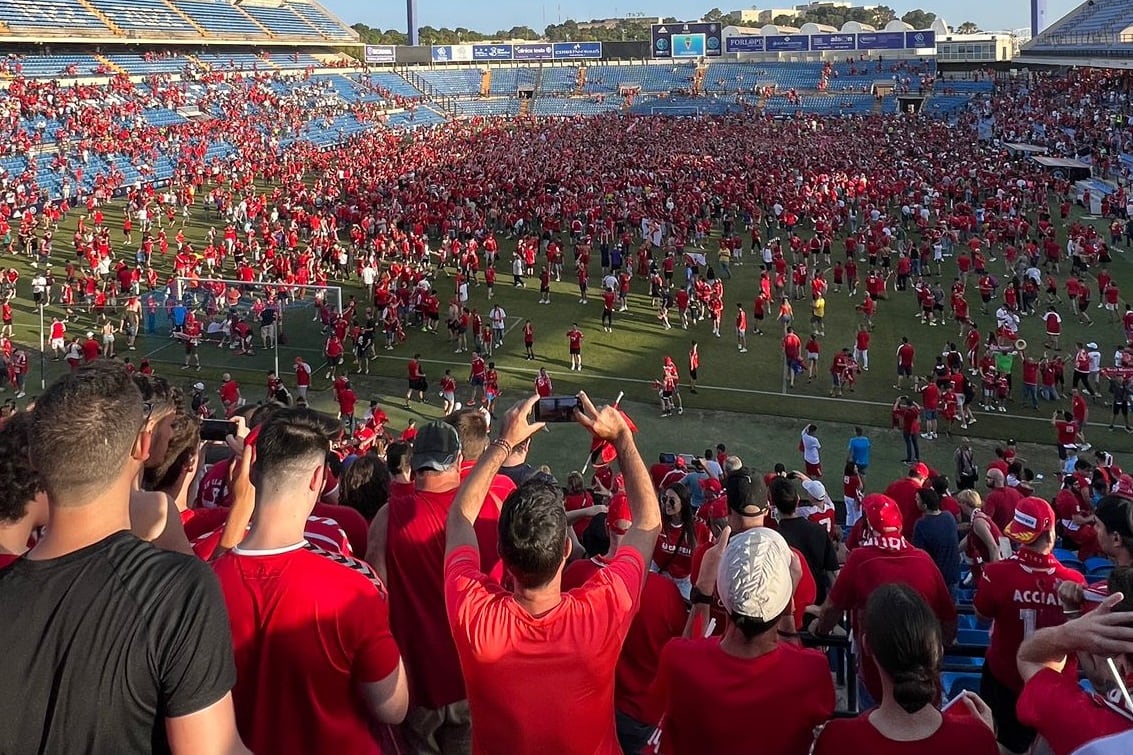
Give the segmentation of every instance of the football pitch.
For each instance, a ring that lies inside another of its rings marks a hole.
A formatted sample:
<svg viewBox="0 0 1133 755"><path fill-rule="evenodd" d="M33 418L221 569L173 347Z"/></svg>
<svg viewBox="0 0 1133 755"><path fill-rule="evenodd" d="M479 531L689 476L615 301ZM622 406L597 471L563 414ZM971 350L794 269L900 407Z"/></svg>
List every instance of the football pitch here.
<svg viewBox="0 0 1133 755"><path fill-rule="evenodd" d="M924 375L949 341L959 342L958 329L951 324L935 327L920 324L912 292L901 292L880 303L870 351L870 371L859 375L855 392L830 399L829 361L842 346L852 347L862 294L829 293L818 376L812 384L800 375L793 389L786 389L780 343L782 330L771 313L761 326L767 335L748 335L748 353L738 353L733 323L737 301L749 311L758 285L759 259L747 253L725 284L725 303L720 338L713 336L707 319L682 330L674 311L672 329L664 331L650 302L645 280L633 279L628 312L615 313L614 333L603 333L597 261L592 261L589 302L582 305L568 261L562 283L552 283L551 305L539 305L538 279L528 277L525 288L512 287L509 266L512 243L503 239L493 300L489 303L484 283L470 288L469 304L484 316L497 301L508 312L506 344L494 354L503 393L496 414L531 390L537 368L546 366L558 395L584 391L607 401L624 391L624 401L640 428L638 440L647 462L666 451L698 453L720 441L761 469L778 461L799 465L798 433L807 420L820 424L828 479L838 474L853 424L868 426L877 457L873 467L898 475L903 449L899 434L890 428L890 407L901 391L894 390L897 344L904 335L917 347L916 371ZM422 422L440 415L436 386L445 369L451 369L459 384L458 400L467 400L469 353L455 353L443 325L435 335L407 327L407 342L387 352L379 334L369 375L350 375L363 410L370 399L379 400L397 431L412 417ZM187 391L198 379L214 392L224 371L234 374L249 402L266 398L266 375L277 357L271 350L246 357L205 342L200 347L201 370L181 370L183 346L163 335L142 335L131 353L119 338L119 358L148 359L158 372ZM980 421L965 432L989 446L1013 436L1036 470L1049 474L1055 465L1050 417L1056 404L1043 402L1037 413L1015 401L1007 414L977 413ZM324 339L311 307L298 306L285 312L286 345L278 347L281 376L293 386L293 357L300 354L317 369L310 396L314 407L333 413L336 407L324 373L320 369ZM15 309L14 340L28 347L31 360L28 394L31 399L40 388L39 317L30 300L31 263L21 255L4 260L21 272ZM579 428L559 426L537 440L530 461L549 464L561 480L585 459L585 441ZM1064 306L1063 350L1078 340L1097 340L1107 363L1121 339L1120 326L1106 323L1104 310L1092 310L1093 327L1076 324ZM665 355L671 355L681 371L684 415L661 419L654 385ZM407 361L419 351L431 386L430 403L402 410ZM1094 404L1087 439L1112 451L1133 450L1133 437L1105 431L1109 409ZM74 250L70 243L80 211L73 209L56 235L53 268L59 276ZM223 221L207 218L199 202L184 233L196 249L202 248L210 224L223 231ZM953 443L941 433L940 441L921 441L922 457L950 473ZM565 332L576 321L585 334L583 373L570 372ZM118 254L130 262L135 248L121 246L122 199L102 208ZM1124 292L1133 292L1133 276L1121 250L1115 250L1112 272ZM696 395L688 391L688 349L695 338L702 358ZM1020 332L1035 351L1043 342L1042 323L1038 317L1024 317ZM536 362L523 359L522 323L529 318L534 325ZM796 329L805 342L808 332L809 300L794 301ZM94 330L94 317L77 310L68 323L68 335ZM344 303L353 294L363 309L370 299L356 279L342 283ZM443 309L455 286L443 272L433 281ZM968 293L975 320L985 335L994 317L979 313L978 296ZM165 279L172 265L172 248L168 259L154 253L154 263ZM66 369L66 364L45 360L47 381ZM45 323L65 312L55 303L44 310ZM942 284L948 288L954 266L946 261ZM709 264L715 263L715 237L707 248ZM1000 277L1001 262L988 265Z"/></svg>

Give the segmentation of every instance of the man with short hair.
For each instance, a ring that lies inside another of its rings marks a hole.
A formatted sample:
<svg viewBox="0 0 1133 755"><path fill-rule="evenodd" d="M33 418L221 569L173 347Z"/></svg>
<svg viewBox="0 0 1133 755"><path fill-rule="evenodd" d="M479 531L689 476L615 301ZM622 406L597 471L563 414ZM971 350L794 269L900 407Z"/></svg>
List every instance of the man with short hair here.
<svg viewBox="0 0 1133 755"><path fill-rule="evenodd" d="M391 633L385 587L368 565L355 559L329 553L305 541L304 528L324 488L327 454L340 426L333 421L308 409L283 409L262 425L255 443L255 460L250 470L255 487L255 514L250 530L239 545L213 563L228 605L238 672L234 696L239 730L255 751L277 753L346 752L379 754L381 749L371 727L376 724L400 724L408 707L408 688L400 653ZM249 464L250 453L237 463Z"/></svg>
<svg viewBox="0 0 1133 755"><path fill-rule="evenodd" d="M1023 496L1018 490L1006 484L1006 477L1000 469L989 468L986 473L986 483L989 490L985 498L984 511L1002 531L1009 525L1013 518L1016 506Z"/></svg>
<svg viewBox="0 0 1133 755"><path fill-rule="evenodd" d="M555 752L564 755L621 754L613 720L615 663L640 601L647 568L660 527L660 511L625 417L614 407L595 408L583 392L575 419L597 438L613 446L624 476L632 523L610 563L579 588L564 594L561 589L562 571L571 547L561 488L541 482L529 482L509 495L500 514L499 553L513 587L509 592L482 570L474 526L493 478L514 445L527 439L544 426L527 420L539 397L533 395L513 407L504 418L500 439L493 442L467 478L449 512L446 528L445 597L448 618L467 683L477 752ZM544 694L550 684L558 694Z"/></svg>
<svg viewBox="0 0 1133 755"><path fill-rule="evenodd" d="M1077 571L1063 566L1052 554L1055 543L1056 518L1053 510L1045 500L1034 496L1021 499L1015 507L1004 533L1021 546L1014 555L1004 560L984 565L974 600L976 615L993 621L991 639L982 673L980 694L992 711L996 724L998 742L1003 752L1022 753L1029 749L1035 737L1035 730L1021 723L1015 709L1024 685L1015 661L1022 642L1038 630L1063 624L1066 619L1059 596L1059 584L1064 581L1084 585L1084 576Z"/></svg>
<svg viewBox="0 0 1133 755"><path fill-rule="evenodd" d="M156 549L130 534L129 493L149 452L150 433L142 397L127 373L116 363L96 362L61 377L38 398L29 435L29 452L49 499L50 527L29 553L0 572L0 603L5 609L0 628L0 676L18 681L19 693L0 696L0 752L246 752L237 733L230 692L236 676L222 595L208 567L193 557Z"/></svg>
<svg viewBox="0 0 1133 755"><path fill-rule="evenodd" d="M729 617L723 637L677 639L668 643L662 652L654 690L664 705L660 750L663 754L752 752L751 742L740 735L741 729L758 733L758 751L772 753L803 753L809 748L814 728L832 716L836 697L827 661L823 654L780 641L780 619L790 612L793 590L790 547L778 533L759 526L732 536L726 526L716 546L706 553L696 588L703 592L715 589Z"/></svg>
<svg viewBox="0 0 1133 755"><path fill-rule="evenodd" d="M800 500L792 478L774 476L768 487L770 501L776 510L777 529L792 548L802 555L816 583L816 600L819 604L825 599L828 589L840 567L833 541L825 528L803 516L799 511Z"/></svg>
<svg viewBox="0 0 1133 755"><path fill-rule="evenodd" d="M904 528L902 534L905 538L911 540L913 536L915 525L922 513L917 503L917 492L924 487L929 478L930 470L923 462L917 462L910 466L906 476L889 484L885 490L885 495L893 499L897 504L901 513Z"/></svg>

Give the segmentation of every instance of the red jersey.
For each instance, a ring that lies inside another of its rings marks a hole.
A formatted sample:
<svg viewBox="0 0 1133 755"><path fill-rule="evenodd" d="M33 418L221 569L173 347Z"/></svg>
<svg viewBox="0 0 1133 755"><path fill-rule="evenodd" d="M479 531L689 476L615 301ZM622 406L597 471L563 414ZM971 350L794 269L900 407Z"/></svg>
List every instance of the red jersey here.
<svg viewBox="0 0 1133 755"><path fill-rule="evenodd" d="M411 359L408 363L407 367L408 373L409 380L418 380L423 376L422 373L419 361L416 359Z"/></svg>
<svg viewBox="0 0 1133 755"><path fill-rule="evenodd" d="M813 737L813 729L830 718L836 701L827 659L821 653L782 643L770 652L755 658L738 658L723 651L718 637L702 639L673 639L662 651L654 692L665 705L660 751L666 755L684 755L688 753L711 753L715 755L742 755L756 751L768 753L807 753ZM759 745L754 747L749 733L758 731Z"/></svg>
<svg viewBox="0 0 1133 755"><path fill-rule="evenodd" d="M302 754L323 751L381 754L381 749L373 734L356 685L381 681L397 670L401 655L390 631L386 591L372 569L363 562L300 546L283 553L234 550L218 559L213 566L225 597L232 632L237 675L233 698L239 732L246 745L261 752Z"/></svg>
<svg viewBox="0 0 1133 755"><path fill-rule="evenodd" d="M668 574L675 579L681 579L691 576L692 556L699 543L708 540L708 530L699 522L694 522L694 530L691 537L684 537L686 533L683 527L673 526L670 522L665 522L656 542L652 559L659 571Z"/></svg>
<svg viewBox="0 0 1133 755"><path fill-rule="evenodd" d="M967 755L996 755L999 751L995 736L991 729L980 720L969 715L959 717L945 714L939 729L927 738L911 741L894 741L884 736L869 722L872 709L854 718L833 720L825 725L816 740L811 755L843 755L847 753L868 753L872 755L937 755L959 753Z"/></svg>
<svg viewBox="0 0 1133 755"><path fill-rule="evenodd" d="M534 385L536 392L539 396L545 398L551 396L553 388L551 380L549 376L540 375L536 377Z"/></svg>
<svg viewBox="0 0 1133 755"><path fill-rule="evenodd" d="M907 544L899 548L882 548L868 542L851 551L827 598L836 606L853 612L853 627L862 627L865 606L871 594L882 585L892 583L906 584L922 595L941 623L955 622L957 616L955 603L938 567L925 551ZM868 690L875 699L880 699L881 685L876 665L868 657L868 644L861 648L860 672Z"/></svg>
<svg viewBox="0 0 1133 755"><path fill-rule="evenodd" d="M444 566L444 596L451 629L466 684L471 715L478 722L472 748L474 754L555 752L564 755L621 755L614 726L614 670L632 620L638 608L647 569L638 551L621 548L610 562L581 587L563 594L561 603L547 613L534 618L516 604L514 596L480 570L481 554L466 545L449 554ZM560 695L545 695L547 681L551 679ZM579 654L578 637L590 638L585 653Z"/></svg>
<svg viewBox="0 0 1133 755"><path fill-rule="evenodd" d="M913 365L915 350L911 343L904 343L897 349L897 358L898 366L911 369Z"/></svg>
<svg viewBox="0 0 1133 755"><path fill-rule="evenodd" d="M1016 705L1019 721L1025 725L1040 729L1043 737L1056 755L1086 755L1090 753L1108 753L1133 752L1133 713L1108 701L1096 694L1090 694L1081 689L1075 673L1059 673L1051 669L1042 669L1026 683Z"/></svg>
<svg viewBox="0 0 1133 755"><path fill-rule="evenodd" d="M403 650L413 705L436 708L465 699L467 694L446 612L444 577L445 525L449 509L457 493L456 487L444 492L413 491L407 496L389 499L386 555L389 583L391 619L394 634ZM475 564L490 570L498 563L497 545L498 509L490 498L485 504L475 526L481 553Z"/></svg>
<svg viewBox="0 0 1133 755"><path fill-rule="evenodd" d="M582 332L579 330L572 330L567 332L569 348L572 353L580 350L582 341L584 337Z"/></svg>
<svg viewBox="0 0 1133 755"><path fill-rule="evenodd" d="M312 368L307 362L299 362L295 366L296 385L302 387L309 386L311 382L311 378Z"/></svg>
<svg viewBox="0 0 1133 755"><path fill-rule="evenodd" d="M1013 690L1020 691L1024 685L1016 667L1016 656L1021 643L1037 629L1061 625L1066 619L1058 593L1058 583L1066 580L1085 585L1085 579L1080 572L1063 566L1051 555L1041 555L1024 549L1004 561L984 565L974 600L976 614L994 620L986 662L996 679Z"/></svg>

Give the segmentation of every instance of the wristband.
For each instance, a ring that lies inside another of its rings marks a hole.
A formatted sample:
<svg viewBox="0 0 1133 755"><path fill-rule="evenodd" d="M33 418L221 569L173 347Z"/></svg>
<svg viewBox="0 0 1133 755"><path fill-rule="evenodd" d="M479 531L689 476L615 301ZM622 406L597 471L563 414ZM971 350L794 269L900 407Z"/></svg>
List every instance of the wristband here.
<svg viewBox="0 0 1133 755"><path fill-rule="evenodd" d="M505 451L505 455L510 455L512 451L512 445L502 438L497 438L488 445L503 449Z"/></svg>
<svg viewBox="0 0 1133 755"><path fill-rule="evenodd" d="M799 637L801 633L797 632L787 632L780 630L778 630L777 634L781 637Z"/></svg>
<svg viewBox="0 0 1133 755"><path fill-rule="evenodd" d="M690 602L695 605L698 604L711 605L713 602L713 596L709 594L705 594L695 586L690 590Z"/></svg>

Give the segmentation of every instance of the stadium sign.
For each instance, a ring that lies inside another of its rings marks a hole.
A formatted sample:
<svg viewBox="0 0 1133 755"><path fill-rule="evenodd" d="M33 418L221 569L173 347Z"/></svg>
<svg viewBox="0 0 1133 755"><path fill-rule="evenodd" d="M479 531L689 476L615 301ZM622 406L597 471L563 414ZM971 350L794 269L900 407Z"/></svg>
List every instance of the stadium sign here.
<svg viewBox="0 0 1133 755"><path fill-rule="evenodd" d="M396 60L396 49L394 45L366 45L364 51L364 58L366 63L394 63Z"/></svg>
<svg viewBox="0 0 1133 755"><path fill-rule="evenodd" d="M652 57L665 59L680 58L719 57L723 52L722 29L720 23L676 23L672 24L651 24L651 43Z"/></svg>
<svg viewBox="0 0 1133 755"><path fill-rule="evenodd" d="M529 44L517 44L513 46L514 60L550 60L554 58L554 46L550 43L531 43Z"/></svg>
<svg viewBox="0 0 1133 755"><path fill-rule="evenodd" d="M810 45L812 51L851 51L856 49L856 40L854 34L816 34L810 36Z"/></svg>
<svg viewBox="0 0 1133 755"><path fill-rule="evenodd" d="M475 61L504 61L513 59L513 45L509 44L492 44L488 45L472 45L472 59Z"/></svg>
<svg viewBox="0 0 1133 755"><path fill-rule="evenodd" d="M905 46L908 48L918 49L935 48L935 32L930 30L923 30L921 31L911 31L905 33Z"/></svg>
<svg viewBox="0 0 1133 755"><path fill-rule="evenodd" d="M804 52L810 49L808 35L771 35L766 37L766 50L769 52Z"/></svg>
<svg viewBox="0 0 1133 755"><path fill-rule="evenodd" d="M600 59L602 56L602 42L567 42L565 43L554 43L552 48L554 59Z"/></svg>
<svg viewBox="0 0 1133 755"><path fill-rule="evenodd" d="M472 45L445 45L443 46L432 46L432 61L436 63L459 62L468 62L472 60Z"/></svg>
<svg viewBox="0 0 1133 755"><path fill-rule="evenodd" d="M762 36L754 35L744 35L746 36L730 37L725 40L725 51L728 53L740 53L765 52L765 41Z"/></svg>
<svg viewBox="0 0 1133 755"><path fill-rule="evenodd" d="M857 34L857 44L859 50L897 50L905 48L905 32L876 32L878 33Z"/></svg>

